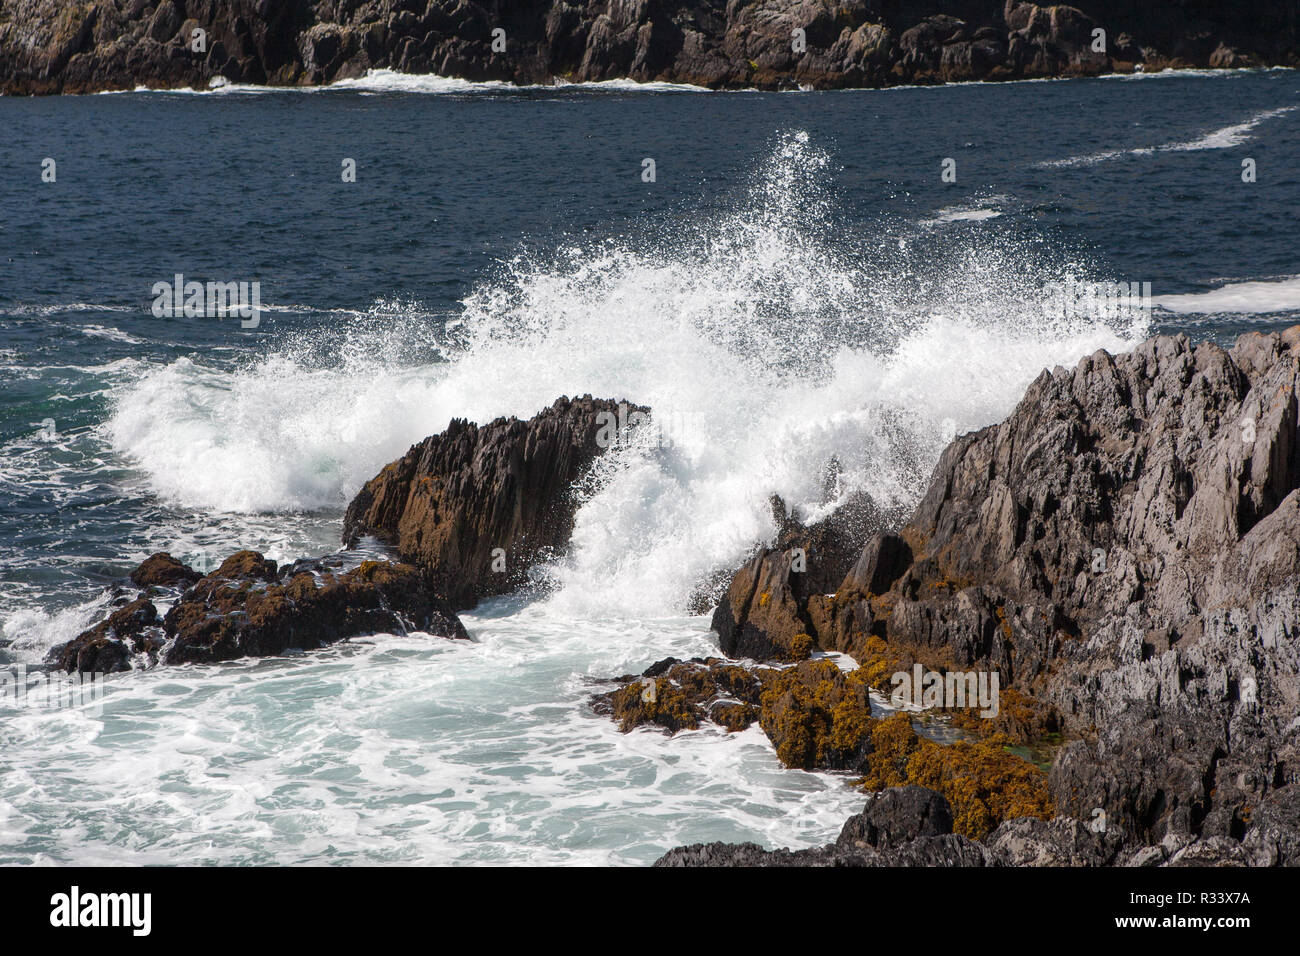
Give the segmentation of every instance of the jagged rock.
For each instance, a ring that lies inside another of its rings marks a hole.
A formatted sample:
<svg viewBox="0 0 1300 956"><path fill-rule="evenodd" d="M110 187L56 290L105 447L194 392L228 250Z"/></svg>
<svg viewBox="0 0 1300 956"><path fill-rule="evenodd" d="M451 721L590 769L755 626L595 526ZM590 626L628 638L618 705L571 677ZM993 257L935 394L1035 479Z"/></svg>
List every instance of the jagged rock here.
<svg viewBox="0 0 1300 956"><path fill-rule="evenodd" d="M909 658L939 669L990 669L1027 705L1044 709L1025 726L1059 726L1072 741L1058 751L1049 779L1057 812L1080 821L1105 813L1108 835L1136 866L1180 861L1283 862L1294 859L1300 816L1288 795L1298 780L1300 689L1300 326L1277 335L1243 335L1231 349L1158 336L1126 355L1093 354L1072 370L1044 371L1005 422L956 439L942 455L926 495L898 534L874 537L834 598L790 599L786 619L805 621L818 645L888 659ZM1060 832L1025 823L1001 833L1001 848L1012 860L1097 859L1087 840L1063 822ZM746 639L758 647L766 635L757 627Z"/></svg>
<svg viewBox="0 0 1300 956"><path fill-rule="evenodd" d="M154 604L142 597L110 614L109 618L49 654L49 664L65 671L111 672L131 669L133 656L144 655L146 664L210 663L243 657L279 654L291 649L312 649L343 639L375 633L422 631L439 636L465 639L469 636L452 609L432 592L424 576L413 566L368 560L347 571L328 561L301 561L281 569L257 552L243 551L231 556L215 572L200 578L180 596L160 621ZM160 570L174 583L187 583L195 573L164 555L156 555L132 573L132 579L158 585Z"/></svg>
<svg viewBox="0 0 1300 956"><path fill-rule="evenodd" d="M256 552L243 552L230 557L221 567L195 584L168 612L163 623L173 641L163 655L163 663L202 663L282 653L290 648L311 649L346 638L375 633L415 630L461 639L469 637L452 609L432 591L423 575L413 566L370 560L343 574L323 565L294 564L282 572Z"/></svg>
<svg viewBox="0 0 1300 956"><path fill-rule="evenodd" d="M923 836L884 851L865 846L849 849L833 844L818 848L793 851L787 849L767 850L753 843L736 844L714 843L675 848L655 862L655 867L828 867L942 867L995 865L982 845L960 835L948 834L940 836Z"/></svg>
<svg viewBox="0 0 1300 956"><path fill-rule="evenodd" d="M155 607L148 599L139 598L111 613L109 617L69 642L53 649L46 660L54 668L70 673L111 673L130 670L132 655L145 654L156 661L158 650L164 645L165 633Z"/></svg>
<svg viewBox="0 0 1300 956"><path fill-rule="evenodd" d="M1058 817L1049 821L1033 818L1017 818L1003 822L986 840L991 853L1005 866L1105 866L1114 862L1120 843L1119 838L1092 831L1084 824L1070 817Z"/></svg>
<svg viewBox="0 0 1300 956"><path fill-rule="evenodd" d="M817 607L809 605L810 599L832 592L859 559L859 548L870 532L887 520L870 499L860 494L835 511L830 517L806 527L788 511L779 497L772 497L774 519L779 531L776 546L761 550L735 574L712 619L712 629L719 634L721 648L728 656L788 662L806 659L817 646Z"/></svg>
<svg viewBox="0 0 1300 956"><path fill-rule="evenodd" d="M933 3L909 0L882 5L861 0L751 0L724 4L687 2L609 4L606 0L549 0L526 4L432 0L427 3L339 3L311 0L270 3L247 0L165 0L150 12L149 3L66 4L58 0L0 0L0 91L7 95L184 86L205 87L216 77L282 85L332 82L376 68L521 83L626 78L692 83L715 88L831 88L1069 75L1172 66L1298 65L1300 26L1285 5L1265 0L1239 0L1231 5L1200 4L1194 11L1169 4L1142 5L1123 0L1077 0L1076 5L1041 5L1013 0L961 0L938 12ZM195 28L207 32L207 52L194 52L189 45ZM1092 30L1107 30L1108 48L1094 52ZM492 50L492 30L505 30L506 51Z"/></svg>
<svg viewBox="0 0 1300 956"><path fill-rule="evenodd" d="M882 850L900 846L919 837L941 836L952 833L953 817L948 801L939 793L919 786L907 786L887 789L875 795L868 803L863 812L850 818L845 824L835 845L842 848L859 849L869 847Z"/></svg>
<svg viewBox="0 0 1300 956"><path fill-rule="evenodd" d="M578 399L561 398L527 422L510 417L481 426L455 419L443 434L426 438L368 482L349 505L344 522L344 542L353 543L366 534L376 536L394 545L402 559L422 568L435 588L458 609L470 608L484 597L509 593L528 583L528 572L536 562L561 553L569 542L578 502L573 486L588 475L594 462L618 438L610 426L648 409L585 397Z"/></svg>

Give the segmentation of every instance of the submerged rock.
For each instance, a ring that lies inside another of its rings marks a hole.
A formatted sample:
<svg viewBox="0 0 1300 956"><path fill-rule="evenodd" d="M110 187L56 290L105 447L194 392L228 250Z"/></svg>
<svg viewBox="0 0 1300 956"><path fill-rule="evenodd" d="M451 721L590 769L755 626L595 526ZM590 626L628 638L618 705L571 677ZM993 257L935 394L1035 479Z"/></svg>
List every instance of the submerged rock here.
<svg viewBox="0 0 1300 956"><path fill-rule="evenodd" d="M343 538L350 546L368 534L394 545L402 559L423 569L437 591L457 609L469 609L485 597L509 593L528 583L528 572L536 562L559 554L568 545L579 500L574 485L588 476L596 459L612 446L611 422L627 421L630 413L648 413L643 407L588 397L562 398L526 422L510 417L481 426L454 419L447 430L418 444L367 482L346 510Z"/></svg>
<svg viewBox="0 0 1300 956"><path fill-rule="evenodd" d="M366 561L347 571L327 561L300 561L282 569L255 551L241 551L182 592L162 619L151 600L141 597L114 612L104 621L49 653L48 663L64 671L111 672L131 669L134 657L147 664L211 663L243 657L277 655L292 649L314 649L336 641L368 634L420 631L443 637L468 639L468 634L452 609L433 593L424 576L413 566L381 561ZM155 582L162 579L154 572L165 567L165 578L184 584L197 574L178 562L161 562L157 554L132 573L132 581Z"/></svg>

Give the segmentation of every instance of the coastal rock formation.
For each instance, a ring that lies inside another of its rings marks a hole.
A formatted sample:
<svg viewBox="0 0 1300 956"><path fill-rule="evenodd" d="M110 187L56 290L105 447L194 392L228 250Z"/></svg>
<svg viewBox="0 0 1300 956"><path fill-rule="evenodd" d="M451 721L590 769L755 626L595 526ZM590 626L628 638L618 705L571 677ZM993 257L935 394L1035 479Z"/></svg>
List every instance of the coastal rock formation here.
<svg viewBox="0 0 1300 956"><path fill-rule="evenodd" d="M432 592L424 576L413 566L368 560L346 571L337 559L305 560L281 568L255 551L243 551L231 556L215 571L203 577L165 554L154 555L130 576L137 582L157 578L157 569L169 569L168 579L182 586L198 578L180 593L162 618L151 599L140 596L70 642L50 651L49 665L68 672L112 672L130 670L136 657L146 664L213 663L242 657L276 655L292 649L310 649L364 634L419 631L450 638L468 639L468 634L452 609ZM150 584L150 593L159 594L160 587Z"/></svg>
<svg viewBox="0 0 1300 956"><path fill-rule="evenodd" d="M69 673L111 673L130 670L132 656L145 655L156 663L158 652L165 643L166 635L154 604L144 598L138 598L114 611L104 620L68 643L52 649L47 658L47 664Z"/></svg>
<svg viewBox="0 0 1300 956"><path fill-rule="evenodd" d="M881 791L870 799L862 812L848 819L835 843L798 851L782 849L769 851L753 843L733 844L713 843L674 848L654 863L657 867L743 866L925 867L1197 866L1274 865L1281 861L1264 841L1249 837L1241 843L1224 837L1165 839L1163 843L1124 850L1118 835L1099 832L1075 819L1060 816L1050 821L1027 818L1006 821L982 843L952 832L952 816L942 795L921 787L899 787Z"/></svg>
<svg viewBox="0 0 1300 956"><path fill-rule="evenodd" d="M1056 753L1048 781L1059 819L1101 822L1108 840L1101 849L1069 823L1052 828L1005 819L986 844L1015 861L1300 863L1300 442L1296 397L1300 384L1300 326L1279 334L1242 336L1230 350L1177 337L1156 337L1126 355L1093 354L1075 368L1044 371L1005 422L956 439L942 455L925 498L901 530L875 535L833 598L795 608L817 646L852 652L871 674L880 675L901 661L918 661L935 670L989 670L1024 704L1026 726L1057 726L1070 741ZM909 758L907 778L875 783L920 782Z"/></svg>
<svg viewBox="0 0 1300 956"><path fill-rule="evenodd" d="M902 845L919 837L940 836L953 833L953 815L947 800L938 792L917 786L905 786L883 790L871 799L863 812L852 817L846 822L835 845L842 847L885 849Z"/></svg>
<svg viewBox="0 0 1300 956"><path fill-rule="evenodd" d="M761 549L735 574L713 615L712 629L719 634L721 650L731 657L791 662L806 659L815 645L809 634L816 627L809 614L818 608L809 599L832 592L857 559L862 538L888 520L865 495L856 495L823 521L807 527L794 515L789 514L783 501L775 495L771 500L774 519L779 530L774 547Z"/></svg>
<svg viewBox="0 0 1300 956"><path fill-rule="evenodd" d="M367 482L346 510L343 538L350 545L371 534L394 546L403 560L419 566L428 576L435 592L446 597L457 610L472 607L484 597L509 593L528 583L528 571L536 562L560 553L570 541L578 499L573 486L588 476L595 460L618 440L612 425L648 409L589 397L562 398L525 423L511 416L482 426L454 419L447 430L418 444Z"/></svg>
<svg viewBox="0 0 1300 956"><path fill-rule="evenodd" d="M596 713L613 718L624 733L644 725L653 725L673 733L696 729L706 720L723 726L730 731L742 731L758 719L764 674L717 658L684 660L669 658L652 664L640 677L626 675L617 679L622 686L613 691L595 696L591 702Z"/></svg>
<svg viewBox="0 0 1300 956"><path fill-rule="evenodd" d="M620 79L689 83L714 88L837 88L1094 74L1143 68L1296 65L1300 60L1300 22L1288 5L1259 0L1189 6L1172 0L1077 0L1076 5L1042 5L1014 0L961 0L940 5L924 0L694 0L646 0L612 4L604 0L362 0L353 3L334 0L112 0L71 4L55 0L0 0L0 91L8 95L190 86L229 82L286 86L320 84L359 76L372 69L526 83Z"/></svg>
<svg viewBox="0 0 1300 956"><path fill-rule="evenodd" d="M758 721L785 765L805 769L864 769L869 746L870 706L867 686L829 660L805 661L788 668L763 667L751 668L717 658L680 661L670 658L652 665L639 677L628 675L617 679L620 688L592 698L594 712L613 718L624 733L648 724L673 732L697 729L706 720L737 732Z"/></svg>

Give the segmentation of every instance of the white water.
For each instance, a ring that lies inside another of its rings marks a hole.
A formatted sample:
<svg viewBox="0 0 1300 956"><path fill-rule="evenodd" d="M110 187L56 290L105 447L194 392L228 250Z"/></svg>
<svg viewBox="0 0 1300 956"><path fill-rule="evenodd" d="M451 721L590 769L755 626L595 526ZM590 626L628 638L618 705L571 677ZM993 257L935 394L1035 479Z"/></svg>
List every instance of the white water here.
<svg viewBox="0 0 1300 956"><path fill-rule="evenodd" d="M1176 313L1187 314L1263 314L1296 310L1300 310L1300 275L1276 280L1229 283L1208 292L1159 296L1153 299L1154 304Z"/></svg>
<svg viewBox="0 0 1300 956"><path fill-rule="evenodd" d="M479 285L445 332L439 319L410 308L396 325L352 315L328 350L300 341L234 373L187 359L141 371L115 388L104 438L138 466L150 492L198 515L222 511L221 528L245 528L218 539L179 538L173 549L206 565L238 547L259 546L285 560L263 529L277 521L338 521L290 513L339 506L383 464L454 417L528 416L560 395L589 393L651 405L668 442L624 449L604 463L603 485L580 507L571 555L551 570L559 590L530 606L492 605L466 617L476 644L389 636L299 657L137 673L113 680L103 714L22 712L1 724L0 841L5 860L101 862L450 862L648 862L676 843L718 839L803 847L829 841L862 800L841 777L782 770L758 729L732 736L714 728L670 738L649 730L626 735L585 709L593 678L638 671L657 658L715 652L706 619L684 613L693 589L773 531L766 497L775 492L815 517L828 460L841 462L841 493L865 488L884 503L911 504L950 437L1004 417L1042 368L1134 344L1146 331L1047 321L1041 303L1050 285L1076 274L986 230L992 223L953 220L973 233L934 262L909 251L933 226L883 223L857 237L837 229L835 203L820 187L829 160L798 134L783 137L731 213L616 242L522 256ZM22 623L30 658L82 626L86 609Z"/></svg>
<svg viewBox="0 0 1300 956"><path fill-rule="evenodd" d="M1209 131L1193 140L1131 149L1115 149L1040 163L1040 168L1065 168L1081 166L1090 166L1128 156L1149 156L1166 152L1182 152L1233 148L1249 142L1253 139L1256 128L1266 122L1293 112L1298 107L1290 106L1260 111L1240 122Z"/></svg>

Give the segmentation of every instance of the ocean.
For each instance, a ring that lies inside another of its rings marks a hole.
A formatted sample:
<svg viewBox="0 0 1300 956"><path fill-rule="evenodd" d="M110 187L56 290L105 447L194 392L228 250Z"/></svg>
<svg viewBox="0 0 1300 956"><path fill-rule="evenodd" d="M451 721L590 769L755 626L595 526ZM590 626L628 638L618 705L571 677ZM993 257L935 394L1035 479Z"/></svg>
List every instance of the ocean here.
<svg viewBox="0 0 1300 956"><path fill-rule="evenodd" d="M1275 69L841 92L723 93L622 83L527 89L381 74L323 89L129 93L0 101L0 667L30 666L103 615L113 588L138 561L161 549L205 571L243 547L282 561L337 550L345 504L383 465L455 418L529 417L564 393L647 403L666 426L660 443L619 456L581 503L571 551L538 574L543 587L464 614L473 643L385 634L300 655L113 675L99 707L40 709L0 699L0 863L186 864L333 863L648 864L674 845L718 839L803 848L829 842L864 800L846 776L782 769L761 730L621 733L586 705L602 681L666 657L717 654L707 615L691 614L692 598L774 532L767 496L776 492L811 519L822 513L827 462L839 462L839 486L904 510L920 498L937 457L952 436L1001 420L1041 370L1174 331L1218 343L1300 322L1300 76ZM229 317L156 317L153 286L176 277L258 283L264 310L255 328ZM1150 284L1150 309L1059 309L1061 289L1116 282Z"/></svg>

